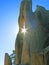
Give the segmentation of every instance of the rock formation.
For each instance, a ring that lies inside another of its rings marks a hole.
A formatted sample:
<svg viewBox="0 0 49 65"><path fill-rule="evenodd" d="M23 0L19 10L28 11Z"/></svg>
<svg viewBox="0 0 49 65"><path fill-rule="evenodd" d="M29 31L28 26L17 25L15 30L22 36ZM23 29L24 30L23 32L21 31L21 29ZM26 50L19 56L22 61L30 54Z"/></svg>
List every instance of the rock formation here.
<svg viewBox="0 0 49 65"><path fill-rule="evenodd" d="M15 44L16 56L16 64L23 64L36 65L44 65L44 59L43 52L44 48L46 48L49 44L48 42L48 44L46 43L48 36L48 32L47 32L49 29L49 23L48 25L49 21L48 15L49 17L48 13L49 15L49 11L47 11L44 7L38 6L37 7L36 11L34 12L32 12L32 0L26 0L28 1L24 0L21 2L20 13L18 23L19 21L19 30ZM21 28L23 28L25 22L25 27L29 30L26 32L29 32L25 34L25 37L21 32Z"/></svg>
<svg viewBox="0 0 49 65"><path fill-rule="evenodd" d="M4 65L12 65L12 62L10 57L8 53L5 53Z"/></svg>
<svg viewBox="0 0 49 65"><path fill-rule="evenodd" d="M32 12L32 0L22 0L20 8L20 13L18 21L19 25L19 31L17 37L15 41L15 55L16 53L15 60L15 64L18 65L22 65L20 64L25 65L47 65L48 64L47 60L48 62L47 56L49 56L45 53L44 49L48 46L49 46L49 11L44 8L45 7L39 6L37 4L37 8L35 12ZM25 36L22 32L22 30L24 26L25 25L26 30L27 28L27 33L26 31ZM9 65L7 64L6 63L7 61L5 59L6 62L5 63L5 65ZM6 55L5 58L7 59ZM7 60L10 62L12 61Z"/></svg>

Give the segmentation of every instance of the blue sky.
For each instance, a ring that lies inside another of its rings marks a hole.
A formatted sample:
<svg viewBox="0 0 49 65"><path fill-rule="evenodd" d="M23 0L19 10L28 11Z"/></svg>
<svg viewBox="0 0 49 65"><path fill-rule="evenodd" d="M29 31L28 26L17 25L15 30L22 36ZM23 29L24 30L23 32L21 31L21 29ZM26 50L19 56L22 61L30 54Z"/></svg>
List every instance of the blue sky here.
<svg viewBox="0 0 49 65"><path fill-rule="evenodd" d="M22 0L0 0L0 65L4 65L4 55L6 52L10 54L11 54L13 49L14 49L15 45L15 40L18 30L18 18L20 10L20 4ZM48 10L49 10L49 0L33 0L32 5L32 10L35 11L36 7L36 5L40 5L44 7Z"/></svg>

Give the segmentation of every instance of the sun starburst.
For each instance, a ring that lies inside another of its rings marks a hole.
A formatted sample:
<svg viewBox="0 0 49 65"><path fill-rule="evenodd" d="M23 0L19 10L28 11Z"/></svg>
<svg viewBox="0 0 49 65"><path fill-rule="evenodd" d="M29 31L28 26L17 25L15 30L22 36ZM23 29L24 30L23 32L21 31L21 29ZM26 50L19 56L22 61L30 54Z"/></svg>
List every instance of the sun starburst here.
<svg viewBox="0 0 49 65"><path fill-rule="evenodd" d="M25 35L27 32L27 28L25 28L25 23L22 29L21 27L21 33L23 33Z"/></svg>

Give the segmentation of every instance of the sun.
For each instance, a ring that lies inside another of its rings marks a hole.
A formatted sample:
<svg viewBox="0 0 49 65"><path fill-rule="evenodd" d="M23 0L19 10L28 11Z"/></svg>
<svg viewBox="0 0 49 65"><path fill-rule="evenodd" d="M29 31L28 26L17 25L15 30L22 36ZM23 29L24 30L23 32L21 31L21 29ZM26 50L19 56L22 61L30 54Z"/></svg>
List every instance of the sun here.
<svg viewBox="0 0 49 65"><path fill-rule="evenodd" d="M25 28L25 23L22 29L21 27L21 33L23 33L25 35L27 32L27 28Z"/></svg>

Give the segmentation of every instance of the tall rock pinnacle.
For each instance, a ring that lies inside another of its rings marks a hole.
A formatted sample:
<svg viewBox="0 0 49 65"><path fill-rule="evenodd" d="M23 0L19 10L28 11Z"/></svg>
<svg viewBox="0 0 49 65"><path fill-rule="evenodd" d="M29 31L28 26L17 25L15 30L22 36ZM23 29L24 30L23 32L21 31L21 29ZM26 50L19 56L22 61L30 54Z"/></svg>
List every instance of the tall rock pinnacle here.
<svg viewBox="0 0 49 65"><path fill-rule="evenodd" d="M32 0L23 0L21 3L21 8L19 9L24 8L24 10L31 11L32 11Z"/></svg>
<svg viewBox="0 0 49 65"><path fill-rule="evenodd" d="M47 48L49 45L49 11L47 11L44 7L40 6L37 6L37 8L35 12L32 12L32 0L22 0L20 7L20 12L18 21L19 25L19 31L17 37L15 41L15 55L13 54L11 55L15 57L13 57L12 58L14 58L14 65L45 65L49 64L48 62L49 60L47 59L49 59L48 55L49 53L46 53L48 50L47 49L49 48ZM12 63L11 64L11 56L9 56L6 52L5 57L4 65L11 65ZM46 52L45 51L46 49Z"/></svg>
<svg viewBox="0 0 49 65"><path fill-rule="evenodd" d="M37 10L34 12L32 12L32 0L22 0L20 7L20 13L18 23L19 21L19 30L16 40L15 44L16 58L15 63L18 64L31 65L44 65L44 61L42 60L44 60L43 55L43 50L45 46L45 43L47 39L47 35L45 31L47 30L45 30L47 26L49 28L47 23L48 23L49 19L47 17L49 16L46 17L47 13L46 15L47 11L44 7L38 6L37 5ZM25 35L22 33L22 28L24 33L25 32L26 32ZM45 18L47 21L46 23ZM24 29L27 29L27 33L26 30ZM49 45L48 43L47 47ZM44 26L45 24L45 28ZM24 27L25 25L25 28Z"/></svg>
<svg viewBox="0 0 49 65"><path fill-rule="evenodd" d="M8 53L5 53L4 65L12 65L12 62L10 57Z"/></svg>
<svg viewBox="0 0 49 65"><path fill-rule="evenodd" d="M23 27L24 23L26 24L27 23L26 19L27 21L27 16L31 15L29 14L29 15L27 14L33 12L32 11L32 0L22 0L20 7L20 11L19 20L18 19L19 23L19 28Z"/></svg>

